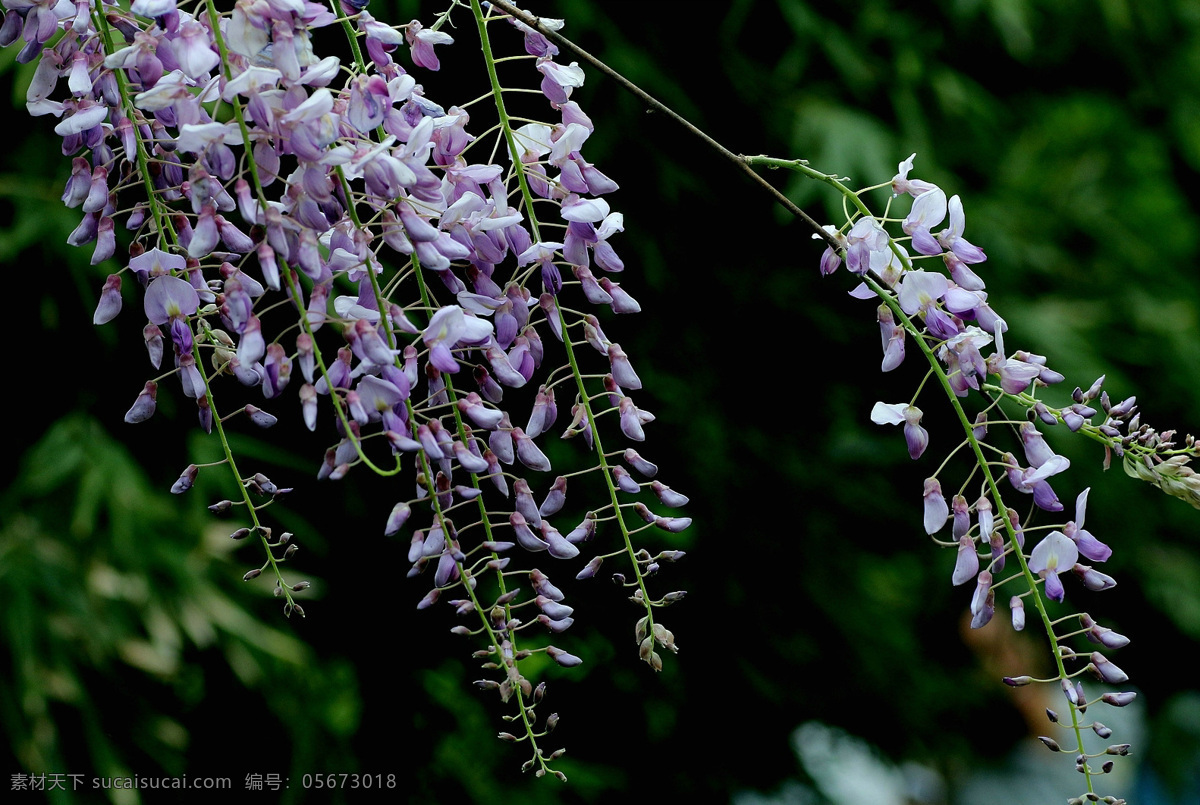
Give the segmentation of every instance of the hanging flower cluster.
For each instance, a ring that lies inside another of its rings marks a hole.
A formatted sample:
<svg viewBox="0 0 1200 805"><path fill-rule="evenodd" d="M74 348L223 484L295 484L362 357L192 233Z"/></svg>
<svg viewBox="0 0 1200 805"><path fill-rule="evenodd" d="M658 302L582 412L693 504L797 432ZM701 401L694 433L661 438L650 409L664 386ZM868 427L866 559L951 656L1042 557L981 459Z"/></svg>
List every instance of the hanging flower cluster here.
<svg viewBox="0 0 1200 805"><path fill-rule="evenodd" d="M471 2L492 87L478 109L436 103L402 62L404 52L418 69L439 70L439 51L454 42L437 24L392 26L373 18L364 0L344 0L339 10L303 0L241 0L224 13L210 1L135 0L129 11L99 2L5 2L0 44L24 43L18 60L40 59L27 98L30 114L54 117L63 153L74 160L62 201L83 215L69 242L93 248L93 264L117 255L119 226L129 232L128 260L104 283L93 320L100 325L119 316L129 285L139 289L150 365L163 372L146 383L125 420L148 421L165 382L195 401L202 428L218 434L239 484L239 499L218 501L212 510L246 512L232 538L259 537L268 560L245 578L271 573L287 614L304 612L279 567L298 549L290 534L274 535L259 512L290 490L238 469L225 435L232 414L217 411L225 383L258 390L270 405L299 405L307 426L331 439L315 475L330 482L366 470L397 476L396 498L383 529L389 537L412 525L410 576L433 576L422 609L445 598L463 620L454 631L478 638L488 678L477 683L519 704L524 733L501 738L531 743L530 766L541 776L554 756L537 746L558 716L536 729L534 709L546 691L526 678L519 661L540 652L567 668L583 660L530 631L559 635L572 624L572 609L552 577L592 578L606 560L626 560L614 577L641 611L636 630L640 657L657 670L663 665L657 648L678 649L657 613L684 593L651 594L647 579L684 553L636 548L646 529L677 534L692 521L671 513L688 499L654 479L658 468L632 448L654 417L634 400L643 383L626 351L606 334L617 314L636 313L640 306L614 277L625 268L612 243L624 223L605 198L619 186L583 157L594 124L570 96L585 80L579 65L556 62L557 48L529 26ZM506 21L495 38L525 45L516 62L540 85L542 99L519 127L511 121L491 48L493 21ZM317 55L311 33L332 24L345 28L351 58ZM276 417L253 404L240 409L256 426L269 427ZM473 113L496 123L481 140L467 130ZM172 488L186 492L202 468L190 465Z"/></svg>
<svg viewBox="0 0 1200 805"><path fill-rule="evenodd" d="M1191 435L1177 446L1172 432L1159 433L1141 422L1133 397L1114 404L1103 389L1103 376L1086 390L1076 388L1067 407L1053 407L1039 399L1039 390L1065 379L1042 356L1022 350L1005 352L1006 322L990 306L985 285L975 269L987 260L985 252L964 238L965 220L961 199L926 181L908 178L916 154L903 161L890 184L893 196L912 195L911 209L904 219L872 215L860 198L834 178L790 162L791 167L839 187L857 209L841 228L824 227L827 247L820 261L821 274L832 274L843 264L863 280L850 295L878 301L885 373L902 365L910 339L929 362L930 370L911 402L876 404L870 415L875 424L903 424L909 456L917 460L931 443L915 400L931 377L943 388L963 428L965 446L977 460L970 474L952 494L942 490L946 462L923 486L923 521L926 532L941 544L956 549L951 583L971 586L971 628L981 628L993 619L998 591L1006 593L1014 630L1026 628L1026 602L1032 602L1052 644L1058 675L1046 681L1015 675L1003 680L1014 687L1041 681L1061 686L1071 713L1069 723L1059 724L1058 714L1048 711L1050 721L1073 732L1077 768L1089 778L1086 799L1092 799L1091 774L1110 772L1114 764L1102 756L1125 754L1129 745L1115 745L1097 754L1086 754L1081 733L1089 728L1106 740L1112 731L1097 720L1088 724L1083 716L1092 704L1124 706L1134 699L1134 692L1108 691L1089 699L1078 677L1088 673L1106 685L1123 685L1129 677L1101 652L1071 645L1078 636L1105 650L1122 648L1129 639L1097 623L1086 613L1051 618L1049 601L1061 605L1068 595L1062 577L1069 575L1088 591L1113 588L1115 580L1093 567L1109 559L1113 551L1084 527L1089 489L1077 495L1073 520L1036 526L1042 537L1025 544L1034 510L1054 515L1065 510L1053 485L1071 462L1051 449L1039 428L1062 425L1104 444L1106 468L1113 454L1122 457L1126 471L1198 506L1194 472L1185 465L1198 453ZM1032 506L1024 524L1001 486L1006 481L1013 491L1030 496ZM1012 430L1023 458L994 444L994 437ZM973 395L983 403L975 418L970 420L961 400ZM1058 741L1045 736L1045 744L1058 752ZM1012 408L1025 413L1023 418L1009 419ZM949 541L937 537L950 524ZM893 236L886 229L890 224L904 233Z"/></svg>

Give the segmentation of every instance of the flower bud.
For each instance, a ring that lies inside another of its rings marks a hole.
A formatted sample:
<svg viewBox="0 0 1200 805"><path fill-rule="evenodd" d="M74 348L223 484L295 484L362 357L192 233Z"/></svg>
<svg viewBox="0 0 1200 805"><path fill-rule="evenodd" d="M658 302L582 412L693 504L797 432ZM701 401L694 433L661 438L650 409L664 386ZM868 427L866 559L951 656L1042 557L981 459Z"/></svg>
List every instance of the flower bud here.
<svg viewBox="0 0 1200 805"><path fill-rule="evenodd" d="M133 425L147 420L154 414L156 407L157 383L153 381L148 381L125 416L125 421Z"/></svg>
<svg viewBox="0 0 1200 805"><path fill-rule="evenodd" d="M547 646L546 653L562 667L574 667L582 664L582 659L554 646Z"/></svg>
<svg viewBox="0 0 1200 805"><path fill-rule="evenodd" d="M654 524L659 528L674 533L678 533L688 528L692 522L692 518L686 517L658 517L654 520Z"/></svg>
<svg viewBox="0 0 1200 805"><path fill-rule="evenodd" d="M190 489L193 485L198 473L198 467L194 464L190 464L183 472L171 488L172 494L181 494Z"/></svg>
<svg viewBox="0 0 1200 805"><path fill-rule="evenodd" d="M269 428L278 422L278 418L249 403L245 408L245 413L255 425L261 428Z"/></svg>
<svg viewBox="0 0 1200 805"><path fill-rule="evenodd" d="M1118 707L1123 707L1131 703L1136 697L1136 692L1130 691L1126 692L1109 692L1102 694L1101 699L1107 704Z"/></svg>
<svg viewBox="0 0 1200 805"><path fill-rule="evenodd" d="M603 561L603 556L597 556L590 561L575 577L577 580L581 580L593 578L597 573Z"/></svg>
<svg viewBox="0 0 1200 805"><path fill-rule="evenodd" d="M949 508L943 496L940 484L936 479L931 478L924 481L924 526L927 534L932 535L941 529L949 516Z"/></svg>
<svg viewBox="0 0 1200 805"><path fill-rule="evenodd" d="M551 633L561 633L570 627L574 623L573 618L568 617L557 620L553 620L547 614L540 614L537 618L538 622L547 628Z"/></svg>
<svg viewBox="0 0 1200 805"><path fill-rule="evenodd" d="M1051 738L1044 736L1039 736L1039 740L1043 742L1043 744L1053 752L1060 752L1061 750L1060 746Z"/></svg>
<svg viewBox="0 0 1200 805"><path fill-rule="evenodd" d="M624 461L645 477L652 478L657 474L658 466L642 458L639 453L631 448L625 450L623 457Z"/></svg>
<svg viewBox="0 0 1200 805"><path fill-rule="evenodd" d="M411 508L406 502L402 501L394 506L385 525L385 536L392 536L397 533L407 520L411 514Z"/></svg>
<svg viewBox="0 0 1200 805"><path fill-rule="evenodd" d="M1080 578L1083 583L1089 590L1098 591L1109 589L1116 586L1116 582L1112 577L1095 570L1092 567L1076 563L1072 568L1072 572Z"/></svg>
<svg viewBox="0 0 1200 805"><path fill-rule="evenodd" d="M1090 657L1091 663L1088 667L1099 679L1110 684L1121 684L1129 680L1129 676L1117 666L1098 652L1093 652Z"/></svg>
<svg viewBox="0 0 1200 805"><path fill-rule="evenodd" d="M1012 617L1012 623L1015 631L1022 631L1025 626L1025 612L1023 602L1020 597L1014 596L1010 599L1010 606Z"/></svg>
<svg viewBox="0 0 1200 805"><path fill-rule="evenodd" d="M959 539L959 545L956 562L952 576L952 583L956 586L963 584L975 577L979 572L979 559L975 549L973 538L964 534Z"/></svg>
<svg viewBox="0 0 1200 805"><path fill-rule="evenodd" d="M94 325L104 325L113 319L120 313L122 306L121 288L122 282L120 275L114 274L108 276L102 289L101 296L94 314L93 321Z"/></svg>

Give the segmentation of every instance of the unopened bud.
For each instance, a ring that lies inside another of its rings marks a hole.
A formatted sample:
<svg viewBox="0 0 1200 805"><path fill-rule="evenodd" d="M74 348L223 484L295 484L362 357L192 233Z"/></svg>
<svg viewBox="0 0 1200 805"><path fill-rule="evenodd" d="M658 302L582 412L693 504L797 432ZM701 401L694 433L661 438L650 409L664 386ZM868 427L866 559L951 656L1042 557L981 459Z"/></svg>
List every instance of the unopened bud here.
<svg viewBox="0 0 1200 805"><path fill-rule="evenodd" d="M588 579L594 577L598 571L603 561L603 556L596 556L577 574L576 579L579 580Z"/></svg>
<svg viewBox="0 0 1200 805"><path fill-rule="evenodd" d="M209 511L213 513L222 513L232 507L233 502L229 500L223 500L208 506Z"/></svg>
<svg viewBox="0 0 1200 805"><path fill-rule="evenodd" d="M190 464L181 474L170 490L174 494L181 494L190 489L193 485L198 473L198 467L194 464Z"/></svg>
<svg viewBox="0 0 1200 805"><path fill-rule="evenodd" d="M1049 749L1054 752L1060 752L1061 750L1060 746L1052 738L1045 736L1039 736L1039 740Z"/></svg>
<svg viewBox="0 0 1200 805"><path fill-rule="evenodd" d="M310 587L312 582L305 580L296 583L293 587L293 591L301 591Z"/></svg>
<svg viewBox="0 0 1200 805"><path fill-rule="evenodd" d="M1027 685L1033 682L1033 678L1031 676L1025 675L1024 676L1012 677L1005 677L1001 680L1006 684L1013 687L1019 687Z"/></svg>
<svg viewBox="0 0 1200 805"><path fill-rule="evenodd" d="M261 575L261 569L252 569L246 573L243 577L243 581L248 581L253 579Z"/></svg>
<svg viewBox="0 0 1200 805"><path fill-rule="evenodd" d="M571 654L554 646L547 646L546 653L562 667L574 667L579 665L583 662L581 658Z"/></svg>
<svg viewBox="0 0 1200 805"><path fill-rule="evenodd" d="M240 540L249 536L251 532L251 528L243 527L230 534L230 538L234 540Z"/></svg>
<svg viewBox="0 0 1200 805"><path fill-rule="evenodd" d="M1107 704L1118 707L1124 707L1133 701L1136 697L1136 692L1130 691L1126 692L1109 692L1102 694L1101 699Z"/></svg>
<svg viewBox="0 0 1200 805"><path fill-rule="evenodd" d="M1105 754L1123 756L1128 756L1131 745L1127 743L1123 744L1112 745L1106 748Z"/></svg>
<svg viewBox="0 0 1200 805"><path fill-rule="evenodd" d="M1100 722L1094 722L1092 726L1093 731L1102 739L1106 739L1110 737L1112 733L1112 730Z"/></svg>
<svg viewBox="0 0 1200 805"><path fill-rule="evenodd" d="M1099 679L1110 684L1121 684L1128 681L1129 676L1117 666L1098 652L1093 652L1090 657L1091 663L1088 667Z"/></svg>

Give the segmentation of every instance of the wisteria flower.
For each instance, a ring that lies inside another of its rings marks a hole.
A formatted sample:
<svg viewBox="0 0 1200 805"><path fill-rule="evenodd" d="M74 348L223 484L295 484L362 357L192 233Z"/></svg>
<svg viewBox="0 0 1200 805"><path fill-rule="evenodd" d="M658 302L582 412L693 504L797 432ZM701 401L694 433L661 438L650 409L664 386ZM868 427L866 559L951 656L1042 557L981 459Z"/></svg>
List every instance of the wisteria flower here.
<svg viewBox="0 0 1200 805"><path fill-rule="evenodd" d="M144 298L144 307L147 317L152 324L160 325L170 323L171 338L183 353L191 353L192 339L187 317L195 313L199 306L199 297L195 288L185 280L169 275L154 278L147 287Z"/></svg>
<svg viewBox="0 0 1200 805"><path fill-rule="evenodd" d="M988 372L999 376L1002 389L1008 394L1019 394L1025 391L1033 380L1041 375L1045 368L1037 364L1006 357L1004 351L1003 332L1008 328L1002 319L998 319L994 327L996 351L986 359Z"/></svg>
<svg viewBox="0 0 1200 805"><path fill-rule="evenodd" d="M862 274L872 265L874 252L888 252L888 235L874 218L865 217L857 221L847 234L846 262L848 270L857 274Z"/></svg>
<svg viewBox="0 0 1200 805"><path fill-rule="evenodd" d="M915 250L924 255L940 255L944 249L929 231L946 217L947 204L945 192L936 187L919 195L914 201L910 212L902 224L903 231L912 237L912 243Z"/></svg>
<svg viewBox="0 0 1200 805"><path fill-rule="evenodd" d="M418 20L412 20L405 31L405 37L410 46L413 60L417 65L433 71L438 71L440 67L440 62L434 50L434 45L445 44L452 44L454 40L449 34L424 28Z"/></svg>
<svg viewBox="0 0 1200 805"><path fill-rule="evenodd" d="M877 424L899 424L904 423L904 433L911 458L916 459L920 457L928 446L929 438L928 432L919 424L923 414L922 410L910 404L887 404L878 401L873 408L871 414L872 421Z"/></svg>
<svg viewBox="0 0 1200 805"><path fill-rule="evenodd" d="M831 275L841 264L841 257L838 250L830 244L822 254L820 265L821 275ZM840 233L837 228L830 225L826 225L822 228L837 241L840 250L846 248L847 244L845 236ZM819 240L824 239L818 234L813 234L811 238Z"/></svg>
<svg viewBox="0 0 1200 805"><path fill-rule="evenodd" d="M898 291L898 301L905 313L911 316L922 313L926 326L933 335L945 339L952 338L960 333L960 323L938 305L938 300L942 299L950 288L949 282L944 275L934 272L927 272L920 269L904 272Z"/></svg>
<svg viewBox="0 0 1200 805"><path fill-rule="evenodd" d="M450 349L460 342L479 343L489 338L494 330L490 322L465 315L461 307L450 305L441 308L432 316L422 338L430 351L430 363L439 370L452 373L459 371L459 366Z"/></svg>
<svg viewBox="0 0 1200 805"><path fill-rule="evenodd" d="M915 198L931 190L936 189L936 185L922 180L908 180L908 174L912 168L916 153L912 155L898 165L898 172L893 178L891 184L894 197L907 193Z"/></svg>
<svg viewBox="0 0 1200 805"><path fill-rule="evenodd" d="M559 65L546 56L537 60L537 68L544 76L541 86L542 93L554 104L563 104L568 101L573 89L583 85L585 77L584 71L579 66L577 62L573 62L569 65Z"/></svg>
<svg viewBox="0 0 1200 805"><path fill-rule="evenodd" d="M1066 594L1058 574L1071 570L1078 561L1079 555L1076 544L1062 533L1055 530L1048 535L1032 550L1029 561L1029 569L1044 579L1046 596L1052 600L1061 602Z"/></svg>
<svg viewBox="0 0 1200 805"><path fill-rule="evenodd" d="M1111 548L1096 538L1089 532L1084 529L1085 518L1088 496L1090 492L1090 487L1081 492L1077 498L1075 519L1064 526L1064 534L1074 541L1080 554L1084 557L1094 562L1103 562L1112 556Z"/></svg>
<svg viewBox="0 0 1200 805"><path fill-rule="evenodd" d="M968 242L962 235L965 225L965 220L962 203L959 196L955 195L949 199L949 227L936 234L936 239L945 249L953 252L963 263L970 264L980 263L987 259L982 249Z"/></svg>
<svg viewBox="0 0 1200 805"><path fill-rule="evenodd" d="M941 489L940 482L933 478L925 479L923 497L923 522L926 532L931 535L940 530L945 524L949 516L949 508Z"/></svg>
<svg viewBox="0 0 1200 805"><path fill-rule="evenodd" d="M1046 479L1062 472L1070 467L1070 462L1065 456L1053 455L1038 467L1020 468L1014 456L1010 453L1005 453L1001 459L1007 468L1007 477L1012 486L1023 493L1032 494L1036 505L1046 511L1060 511L1064 508Z"/></svg>

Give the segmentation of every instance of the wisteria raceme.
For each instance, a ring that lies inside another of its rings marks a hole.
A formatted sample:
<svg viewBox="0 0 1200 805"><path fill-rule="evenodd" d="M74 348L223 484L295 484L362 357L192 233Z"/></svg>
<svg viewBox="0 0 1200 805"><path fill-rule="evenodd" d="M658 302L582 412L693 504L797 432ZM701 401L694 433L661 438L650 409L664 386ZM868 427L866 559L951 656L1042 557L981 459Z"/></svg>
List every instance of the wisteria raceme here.
<svg viewBox="0 0 1200 805"><path fill-rule="evenodd" d="M1055 489L1071 462L1051 449L1038 428L1062 424L1105 445L1105 468L1114 454L1122 458L1126 471L1200 507L1188 462L1198 453L1191 435L1178 447L1171 432L1159 433L1139 421L1134 397L1113 405L1098 378L1086 391L1076 387L1071 405L1057 409L1038 398L1040 389L1064 380L1042 356L1022 350L1005 352L1006 322L991 308L984 281L976 270L987 260L984 251L964 238L965 219L962 201L929 182L909 178L916 154L903 161L889 184L895 198L906 194L913 197L909 213L903 219L872 214L860 197L834 177L814 171L803 162L748 158L751 164L790 168L838 187L855 209L842 228L827 226L813 236L829 243L819 263L822 275L832 274L843 264L863 281L851 293L852 297L882 301L877 311L883 342L883 371L895 370L905 359L904 340L912 338L930 366L917 396L931 379L942 387L961 426L964 446L976 463L948 505L941 478L948 464L924 482L923 505L925 531L941 544L958 549L950 581L957 586L975 580L970 606L972 629L986 625L994 615L997 589L1025 588L1008 599L1014 630L1027 626L1026 600L1032 603L1048 635L1059 676L1044 681L1025 676L1004 678L1009 685L1060 682L1071 712L1070 724L1053 723L1072 730L1078 768L1087 779L1087 799L1094 799L1092 776L1110 772L1110 762L1094 767L1081 739L1087 705L1099 702L1121 707L1133 700L1133 692L1107 693L1089 701L1075 677L1086 671L1108 685L1123 685L1129 677L1101 652L1079 653L1069 645L1080 636L1107 649L1122 648L1129 639L1097 624L1087 613L1050 617L1050 603L1063 604L1069 593L1063 581L1069 570L1087 592L1109 589L1117 582L1080 561L1105 562L1114 551L1084 528L1089 488L1078 494L1073 520L1037 526L1044 535L1027 547L1025 534L1033 514L1019 522L1011 492L1006 498L1002 483L1031 498L1033 509L1056 515L1065 509ZM910 402L876 403L870 418L877 424L903 424L910 457L919 458L930 444L915 397ZM1012 431L1021 454L994 445L994 437ZM963 407L974 398L982 400L982 410L971 420ZM1106 739L1113 732L1096 721L1093 730ZM950 541L938 539L948 520L952 524ZM886 226L898 224L902 235L888 234ZM1046 745L1059 752L1058 741L1043 737ZM937 230L949 213L948 227Z"/></svg>
<svg viewBox="0 0 1200 805"><path fill-rule="evenodd" d="M477 652L504 701L516 701L538 777L556 755L539 748L534 709L546 691L526 678L521 661L540 652L567 668L585 661L528 630L560 635L572 622L572 608L552 578L594 576L602 561L626 560L617 578L641 613L636 627L640 657L657 670L663 666L656 647L679 650L657 611L683 594L652 595L646 578L683 553L637 548L642 530L682 531L692 520L668 513L688 500L652 478L658 469L621 442L642 440L653 417L630 396L643 388L633 357L605 335L613 316L641 309L629 291L606 275L625 269L614 245L624 221L604 197L619 185L583 157L594 123L570 97L586 76L537 30L475 1L460 11L476 20L493 109L445 106L424 94L419 72L437 69L454 39L437 23L389 26L353 0L331 8L305 0L239 1L227 12L210 1L136 0L129 11L101 4L5 2L4 44L22 41L21 62L41 57L26 100L31 115L54 117L63 152L74 160L62 201L84 215L69 242L94 246L94 263L115 255L118 223L130 257L103 285L93 321L102 325L121 315L123 287L141 286L150 364L167 370L145 384L125 419L135 424L151 419L164 382L196 401L202 428L218 433L241 498L213 505L214 512L243 512L234 539L258 536L267 559L245 579L269 572L288 613L304 613L294 597L308 582L288 583L279 567L298 550L291 534L275 536L260 512L291 490L239 469L226 437L230 413L217 410L224 383L259 389L269 405L299 405L307 428L328 434L330 445L314 474L325 482L368 470L399 475L384 534L413 528L410 575L433 579L418 608L448 600L483 647ZM523 107L523 125L512 123L496 73L496 47L522 48L526 80L540 86L542 103ZM349 59L314 52L313 31L338 24L346 31ZM237 411L262 428L275 423L270 412L248 404ZM482 141L471 133L472 115L498 123ZM203 467L190 465L171 490L183 494ZM572 452L552 443L582 435Z"/></svg>

